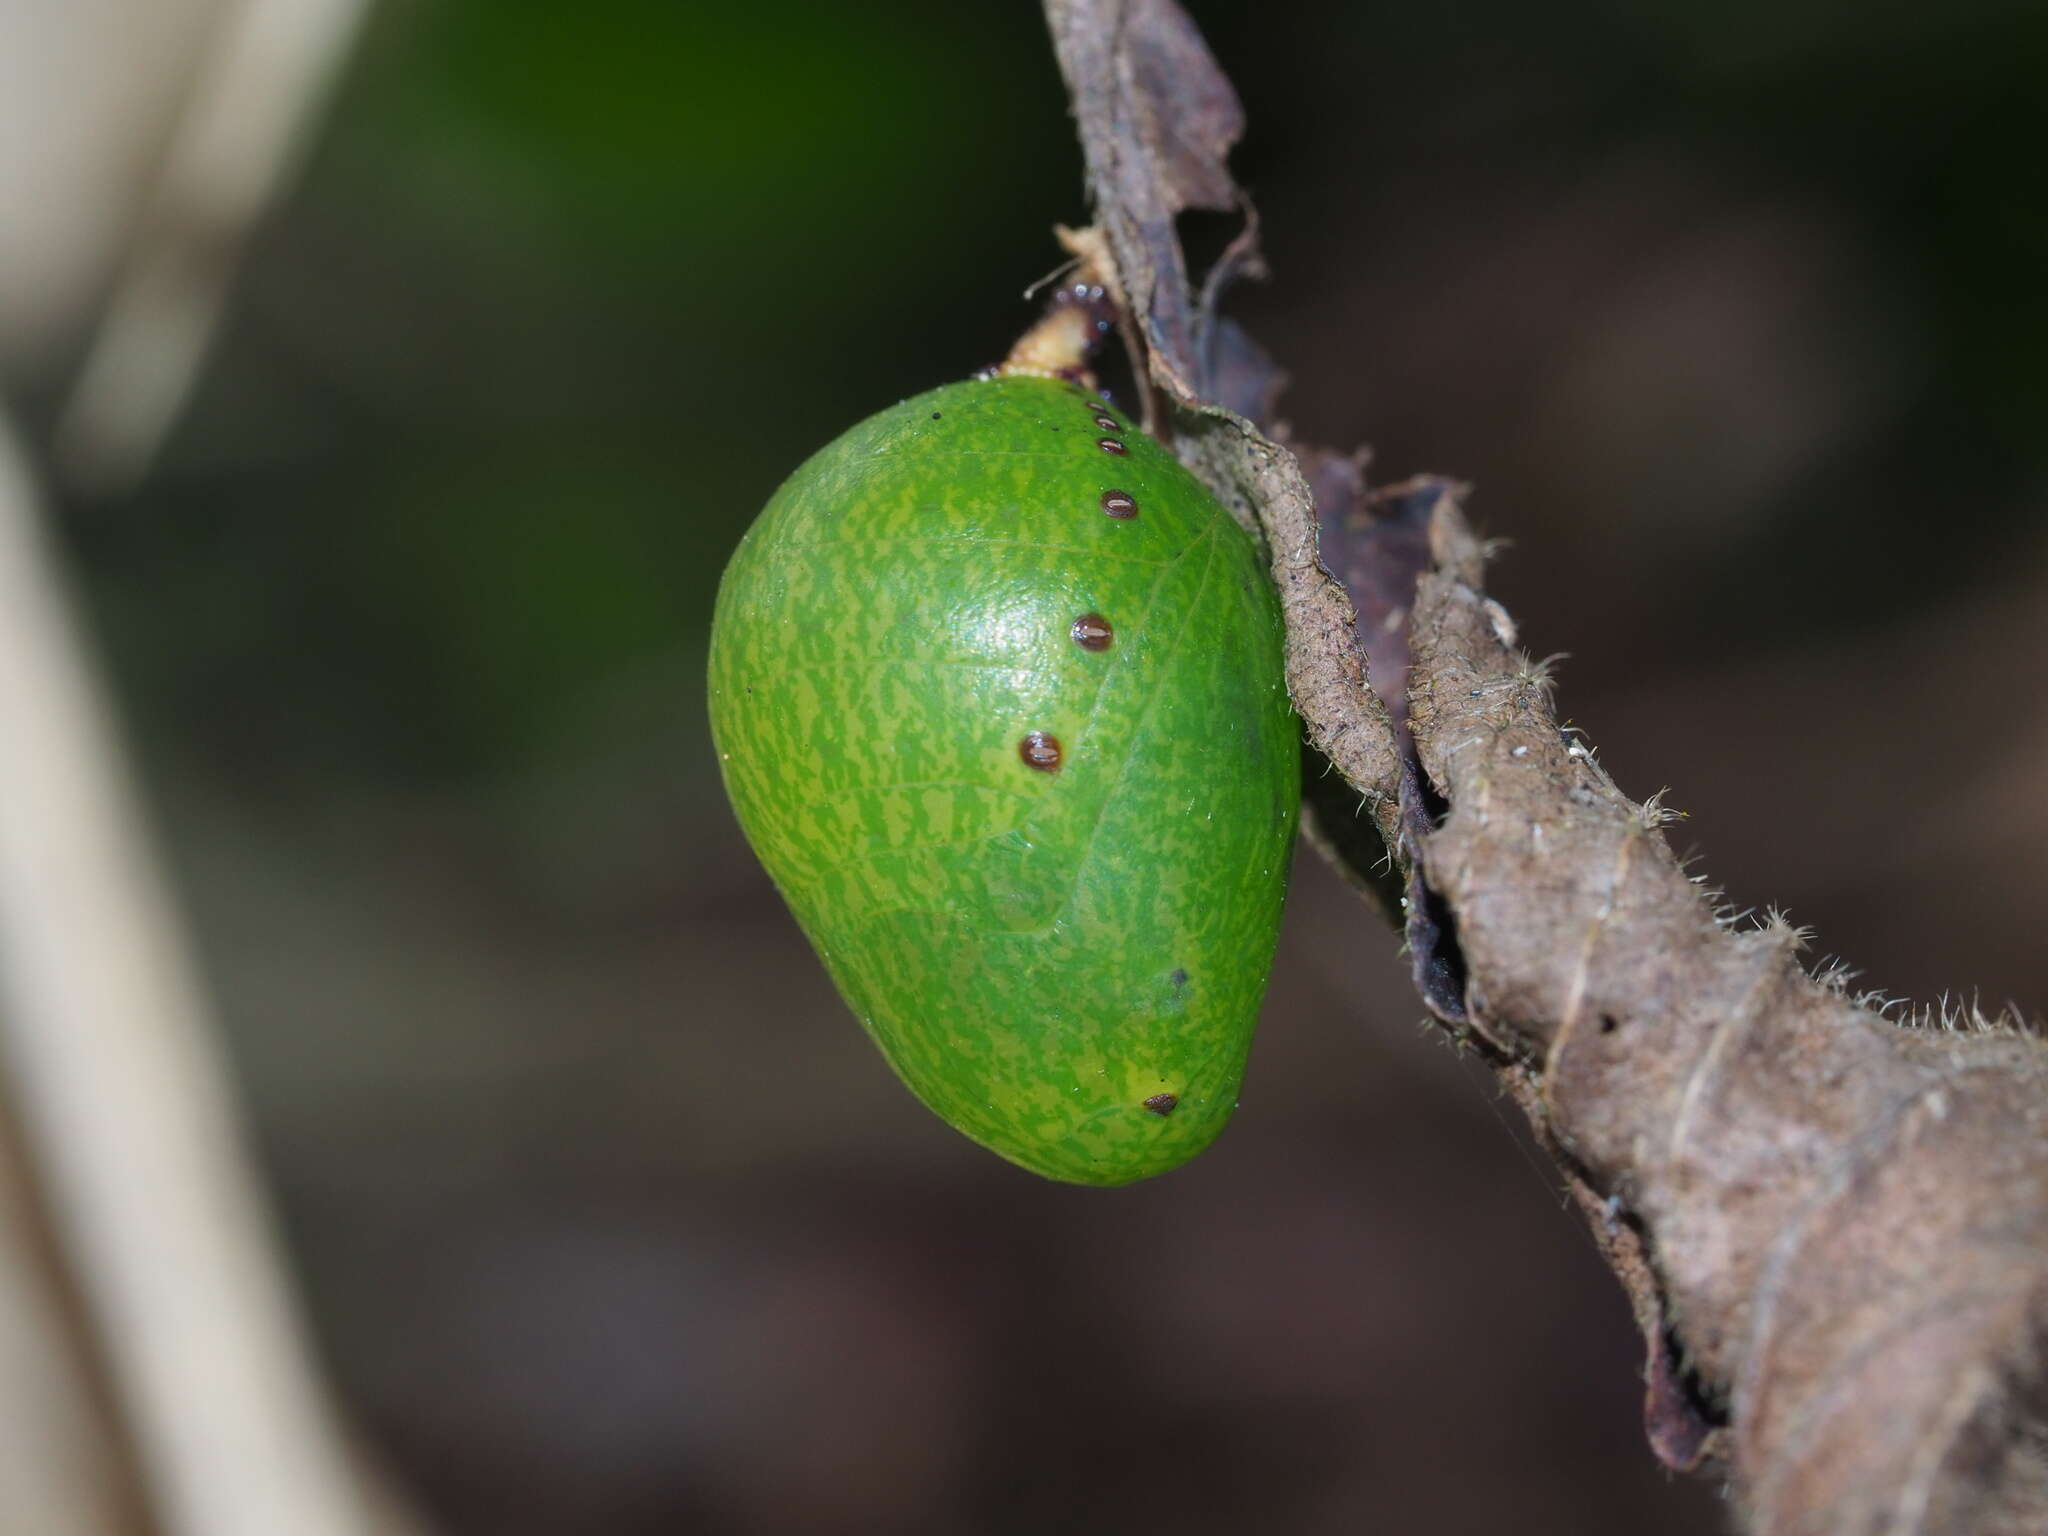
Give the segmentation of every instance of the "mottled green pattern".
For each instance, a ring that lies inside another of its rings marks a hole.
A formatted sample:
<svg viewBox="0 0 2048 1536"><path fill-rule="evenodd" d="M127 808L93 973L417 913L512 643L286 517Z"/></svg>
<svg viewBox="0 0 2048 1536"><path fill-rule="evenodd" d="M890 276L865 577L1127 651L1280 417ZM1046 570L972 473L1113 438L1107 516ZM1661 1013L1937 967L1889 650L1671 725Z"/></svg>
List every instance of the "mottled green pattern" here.
<svg viewBox="0 0 2048 1536"><path fill-rule="evenodd" d="M734 556L719 593L710 664L712 723L727 787L747 834L854 1010L906 1083L949 1123L1006 1157L1053 1178L1114 1185L1173 1168L1214 1139L1233 1108L1275 941L1298 798L1297 730L1284 691L1278 603L1250 539L1172 457L1133 426L1106 432L1077 387L1034 378L952 384L875 415L812 458L775 495ZM1017 745L1032 730L1056 736L1065 755L1057 773L1027 767ZM1114 626L1110 648L1091 653L1069 637L1073 620L1092 611ZM1100 499L1112 487L1136 497L1137 518L1107 517ZM1144 1107L1160 1093L1178 1100L1166 1116ZM1101 450L1103 436L1127 443L1127 457Z"/></svg>

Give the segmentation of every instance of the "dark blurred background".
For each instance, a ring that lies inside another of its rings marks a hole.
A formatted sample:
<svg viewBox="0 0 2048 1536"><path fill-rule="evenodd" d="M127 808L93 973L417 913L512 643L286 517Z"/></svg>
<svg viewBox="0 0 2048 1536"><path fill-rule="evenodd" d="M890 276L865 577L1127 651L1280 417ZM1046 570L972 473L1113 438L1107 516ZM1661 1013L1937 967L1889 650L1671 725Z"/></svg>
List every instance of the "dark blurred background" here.
<svg viewBox="0 0 2048 1536"><path fill-rule="evenodd" d="M736 833L708 748L702 675L710 601L725 554L783 474L866 412L996 359L1031 311L1018 294L1059 259L1047 226L1084 219L1077 150L1033 5L388 0L377 9L298 181L260 229L200 388L156 468L132 494L67 499L60 531L202 948L327 1358L362 1425L454 1534L796 1533L1714 1531L1713 1489L1657 1472L1637 1430L1639 1353L1622 1300L1489 1081L1426 1029L1388 933L1305 856L1237 1125L1185 1172L1118 1193L1052 1187L975 1150L915 1107L860 1036ZM1779 902L1886 991L2039 1007L2048 994L2038 877L2048 850L2048 370L2048 8L1989 0L1879 9L1835 0L1214 4L1191 6L1244 95L1252 129L1236 163L1262 210L1275 280L1236 308L1295 375L1283 411L1309 439L1374 445L1379 479L1430 469L1466 477L1526 645L1568 654L1561 699L1625 789L1690 811L1673 836L1740 905ZM67 375L61 343L18 393L44 423Z"/></svg>

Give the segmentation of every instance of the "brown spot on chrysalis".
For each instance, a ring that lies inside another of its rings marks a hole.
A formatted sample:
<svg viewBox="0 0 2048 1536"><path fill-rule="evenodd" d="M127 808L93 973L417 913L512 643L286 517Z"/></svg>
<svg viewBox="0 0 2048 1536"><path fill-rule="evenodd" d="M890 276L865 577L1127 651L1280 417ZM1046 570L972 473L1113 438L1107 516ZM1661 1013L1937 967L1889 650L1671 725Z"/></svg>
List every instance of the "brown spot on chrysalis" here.
<svg viewBox="0 0 2048 1536"><path fill-rule="evenodd" d="M1177 1106L1178 1100L1176 1095L1169 1093L1160 1093L1143 1100L1144 1108L1159 1116L1163 1117L1171 1114Z"/></svg>
<svg viewBox="0 0 2048 1536"><path fill-rule="evenodd" d="M1185 987L1189 979L1187 971L1183 968L1177 968L1169 975L1169 981L1173 988L1177 991Z"/></svg>
<svg viewBox="0 0 2048 1536"><path fill-rule="evenodd" d="M1047 732L1033 731L1026 734L1019 743L1019 756L1026 765L1039 771L1054 772L1061 766L1062 750L1058 739Z"/></svg>
<svg viewBox="0 0 2048 1536"><path fill-rule="evenodd" d="M1124 430L1122 424L1114 418L1101 414L1097 414L1094 419L1097 426L1107 431L1120 432Z"/></svg>
<svg viewBox="0 0 2048 1536"><path fill-rule="evenodd" d="M1119 439L1106 437L1097 440L1096 446L1105 452L1115 456L1124 456L1128 451L1127 446Z"/></svg>
<svg viewBox="0 0 2048 1536"><path fill-rule="evenodd" d="M1137 518L1139 510L1138 504L1130 494L1121 490L1112 489L1104 492L1100 503L1103 511L1110 517L1125 520Z"/></svg>
<svg viewBox="0 0 2048 1536"><path fill-rule="evenodd" d="M1073 621L1070 631L1072 640L1084 649L1093 652L1100 652L1108 649L1114 641L1113 627L1100 614L1089 612L1078 617Z"/></svg>

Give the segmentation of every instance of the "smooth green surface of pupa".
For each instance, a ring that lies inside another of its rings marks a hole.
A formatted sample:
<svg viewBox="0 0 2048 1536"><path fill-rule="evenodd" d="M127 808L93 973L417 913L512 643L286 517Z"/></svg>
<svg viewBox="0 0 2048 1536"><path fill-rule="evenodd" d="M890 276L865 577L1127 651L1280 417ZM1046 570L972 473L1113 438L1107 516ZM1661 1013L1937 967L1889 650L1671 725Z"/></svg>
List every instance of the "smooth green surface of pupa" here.
<svg viewBox="0 0 2048 1536"><path fill-rule="evenodd" d="M880 412L811 458L777 492L736 551L719 591L710 656L711 722L726 785L747 836L856 1014L909 1088L951 1125L1004 1157L1053 1179L1114 1186L1173 1168L1209 1144L1232 1112L1276 941L1299 795L1298 728L1285 692L1278 601L1253 540L1170 454L1095 396L1051 379L1007 377L948 385Z"/></svg>

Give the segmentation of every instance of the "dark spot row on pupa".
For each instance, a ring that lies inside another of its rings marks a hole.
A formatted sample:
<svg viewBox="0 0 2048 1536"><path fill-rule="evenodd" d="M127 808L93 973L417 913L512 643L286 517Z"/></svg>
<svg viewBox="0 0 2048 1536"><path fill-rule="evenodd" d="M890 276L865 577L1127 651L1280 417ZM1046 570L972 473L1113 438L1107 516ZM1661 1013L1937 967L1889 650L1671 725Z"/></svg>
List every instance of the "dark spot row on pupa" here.
<svg viewBox="0 0 2048 1536"><path fill-rule="evenodd" d="M1126 430L1124 426L1108 409L1100 400L1085 400L1097 428L1108 432L1121 434ZM1118 452L1123 447L1119 443Z"/></svg>
<svg viewBox="0 0 2048 1536"><path fill-rule="evenodd" d="M1137 503L1129 494L1120 490L1104 491L1101 502L1105 514L1118 519L1134 519L1138 513ZM1095 426L1105 432L1122 433L1125 429L1122 423L1110 413L1102 401L1084 393L1083 402L1092 413ZM1119 438L1106 437L1098 440L1096 446L1106 453L1121 457L1128 453L1127 445Z"/></svg>
<svg viewBox="0 0 2048 1536"><path fill-rule="evenodd" d="M1177 1106L1178 1101L1177 1096L1171 1093L1160 1093L1143 1100L1143 1107L1155 1114L1163 1117L1171 1114Z"/></svg>
<svg viewBox="0 0 2048 1536"><path fill-rule="evenodd" d="M1057 771L1063 760L1062 749L1057 737L1042 731L1031 731L1022 738L1018 749L1020 758L1028 767L1045 772ZM1090 611L1073 620L1069 631L1072 641L1090 653L1108 650L1114 642L1114 627L1101 614Z"/></svg>
<svg viewBox="0 0 2048 1536"><path fill-rule="evenodd" d="M1044 731L1031 731L1019 741L1018 751L1021 761L1038 772L1057 772L1063 762L1063 751L1057 738ZM1106 651L1114 642L1114 629L1100 613L1089 612L1076 618L1070 627L1070 637L1079 647L1092 652ZM1119 488L1103 491L1099 504L1105 515L1118 520L1133 520L1140 512L1135 498ZM1083 401L1092 413L1094 424L1103 431L1120 432L1126 430L1102 403L1084 394ZM1118 438L1099 438L1097 446L1113 456L1127 455L1127 445Z"/></svg>

